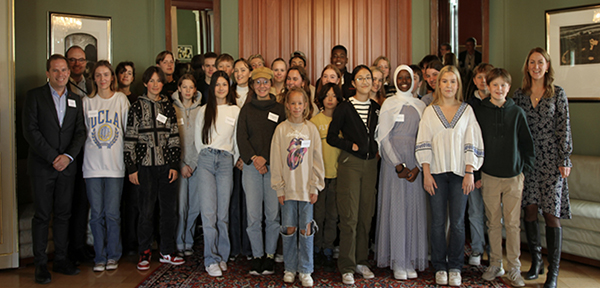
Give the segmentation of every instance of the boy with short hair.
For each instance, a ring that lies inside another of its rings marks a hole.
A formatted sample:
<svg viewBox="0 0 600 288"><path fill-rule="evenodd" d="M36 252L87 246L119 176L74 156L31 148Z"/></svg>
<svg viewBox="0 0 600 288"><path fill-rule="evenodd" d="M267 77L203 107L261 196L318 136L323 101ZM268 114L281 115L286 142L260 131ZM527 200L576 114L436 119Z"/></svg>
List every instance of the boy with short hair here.
<svg viewBox="0 0 600 288"><path fill-rule="evenodd" d="M486 79L490 92L490 97L484 99L475 111L482 133L486 152L483 165L480 170L482 175L482 185L485 189L482 194L485 207L490 245L490 265L481 277L485 280L491 281L505 273L502 267L502 224L501 219L503 216L506 230L506 246L509 271L509 279L513 287L523 287L524 283L520 269L520 221L521 201L523 188L524 172L532 171L535 158L533 140L526 119L525 112L510 98L506 98L511 86L511 76L505 69L495 68L488 73Z"/></svg>
<svg viewBox="0 0 600 288"><path fill-rule="evenodd" d="M418 65L413 64L409 66L413 71L413 77L414 77L413 81L414 85L413 84L413 89L411 92L414 98L416 98L421 99L422 95L419 95L419 91L422 84L423 77L423 73Z"/></svg>
<svg viewBox="0 0 600 288"><path fill-rule="evenodd" d="M481 189L481 175L480 171L475 171L475 189L468 195L468 214L470 226L471 242L471 248L472 252L469 258L469 264L473 266L479 266L481 262L481 257L484 252L485 242L485 233L484 206ZM491 64L481 63L473 70L473 82L477 89L470 96L469 94L466 101L474 110L481 105L482 100L488 97L489 93L487 83L485 79L488 73L494 68Z"/></svg>
<svg viewBox="0 0 600 288"><path fill-rule="evenodd" d="M202 97L201 101L201 105L204 105L207 101L208 94L208 90L213 74L217 71L216 66L216 60L219 56L213 52L208 52L203 55L203 61L202 68L204 76L203 80L198 81L197 90L201 93Z"/></svg>
<svg viewBox="0 0 600 288"><path fill-rule="evenodd" d="M234 58L230 55L226 53L225 53L218 56L215 63L217 70L226 72L228 76L232 79L231 77L232 71L233 73Z"/></svg>

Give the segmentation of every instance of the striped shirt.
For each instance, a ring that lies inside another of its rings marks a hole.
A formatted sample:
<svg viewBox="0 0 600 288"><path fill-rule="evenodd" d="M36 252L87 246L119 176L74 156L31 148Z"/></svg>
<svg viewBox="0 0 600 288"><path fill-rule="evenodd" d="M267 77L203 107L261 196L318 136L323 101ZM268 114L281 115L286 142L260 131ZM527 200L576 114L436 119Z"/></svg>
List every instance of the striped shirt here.
<svg viewBox="0 0 600 288"><path fill-rule="evenodd" d="M370 106L371 102L368 98L367 101L363 102L358 101L355 97L351 97L349 100L350 102L354 107L361 118L366 127L367 126L368 116Z"/></svg>

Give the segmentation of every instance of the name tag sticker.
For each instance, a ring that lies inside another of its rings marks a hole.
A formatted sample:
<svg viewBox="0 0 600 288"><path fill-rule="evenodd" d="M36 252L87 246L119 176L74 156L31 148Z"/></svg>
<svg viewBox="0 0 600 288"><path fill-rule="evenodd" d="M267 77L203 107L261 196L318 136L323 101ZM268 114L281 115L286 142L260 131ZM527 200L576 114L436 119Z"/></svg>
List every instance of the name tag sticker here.
<svg viewBox="0 0 600 288"><path fill-rule="evenodd" d="M165 124L167 120L167 117L159 113L159 114L156 119L158 121L162 123L163 124Z"/></svg>
<svg viewBox="0 0 600 288"><path fill-rule="evenodd" d="M68 106L71 107L76 108L76 101L72 99L68 99Z"/></svg>
<svg viewBox="0 0 600 288"><path fill-rule="evenodd" d="M98 115L98 110L90 110L86 113L88 114L88 118L97 117Z"/></svg>
<svg viewBox="0 0 600 288"><path fill-rule="evenodd" d="M396 115L395 123L396 122L404 122L405 120L405 115L403 114L400 114Z"/></svg>
<svg viewBox="0 0 600 288"><path fill-rule="evenodd" d="M179 124L182 125L184 125L184 118L180 118L179 120Z"/></svg>
<svg viewBox="0 0 600 288"><path fill-rule="evenodd" d="M311 143L311 140L302 140L301 144L301 148L309 148Z"/></svg>
<svg viewBox="0 0 600 288"><path fill-rule="evenodd" d="M268 119L274 122L278 122L279 115L275 114L271 112L269 112L268 117Z"/></svg>
<svg viewBox="0 0 600 288"><path fill-rule="evenodd" d="M226 123L232 126L236 125L235 124L235 118L231 117L226 117L225 122L226 120Z"/></svg>

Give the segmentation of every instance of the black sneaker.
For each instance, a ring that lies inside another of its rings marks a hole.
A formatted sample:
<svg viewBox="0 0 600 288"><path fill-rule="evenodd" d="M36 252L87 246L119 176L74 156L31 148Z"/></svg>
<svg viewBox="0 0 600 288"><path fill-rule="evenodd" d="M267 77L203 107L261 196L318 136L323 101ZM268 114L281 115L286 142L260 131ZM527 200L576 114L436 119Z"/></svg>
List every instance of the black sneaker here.
<svg viewBox="0 0 600 288"><path fill-rule="evenodd" d="M39 284L47 284L51 282L51 275L47 268L47 264L43 264L35 267L35 282Z"/></svg>
<svg viewBox="0 0 600 288"><path fill-rule="evenodd" d="M261 258L256 258L256 257L251 260L251 269L249 273L250 275L254 275L259 276L257 275L262 275L263 271L262 267L262 263Z"/></svg>
<svg viewBox="0 0 600 288"><path fill-rule="evenodd" d="M314 253L314 268L320 268L323 266L324 262L324 255L322 251L320 252L318 252Z"/></svg>
<svg viewBox="0 0 600 288"><path fill-rule="evenodd" d="M270 275L274 274L274 266L275 262L274 258L268 257L269 256L265 256L264 258L262 267L263 269L262 275Z"/></svg>
<svg viewBox="0 0 600 288"><path fill-rule="evenodd" d="M53 269L53 271L67 275L76 275L80 273L80 270L74 266L72 262L67 259L63 259L65 260L61 260L54 262Z"/></svg>

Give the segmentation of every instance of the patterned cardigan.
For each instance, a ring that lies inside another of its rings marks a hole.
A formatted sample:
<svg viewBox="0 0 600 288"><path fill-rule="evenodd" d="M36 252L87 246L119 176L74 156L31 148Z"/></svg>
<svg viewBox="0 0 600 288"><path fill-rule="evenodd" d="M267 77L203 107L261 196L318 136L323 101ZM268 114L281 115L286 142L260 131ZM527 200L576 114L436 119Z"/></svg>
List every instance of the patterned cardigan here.
<svg viewBox="0 0 600 288"><path fill-rule="evenodd" d="M181 151L179 134L175 109L165 95L162 95L158 101L153 101L144 95L139 97L137 101L132 104L129 111L125 136L124 159L129 174L137 172L139 165L144 166L156 166L169 165L171 169L178 170Z"/></svg>

